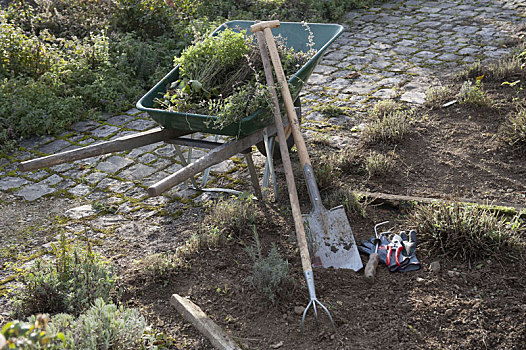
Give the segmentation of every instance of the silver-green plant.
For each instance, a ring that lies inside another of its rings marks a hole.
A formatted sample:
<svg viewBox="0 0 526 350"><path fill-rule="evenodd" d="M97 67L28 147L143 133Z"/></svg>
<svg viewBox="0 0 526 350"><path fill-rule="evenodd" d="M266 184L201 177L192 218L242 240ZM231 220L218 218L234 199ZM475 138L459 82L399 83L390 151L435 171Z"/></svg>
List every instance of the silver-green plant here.
<svg viewBox="0 0 526 350"><path fill-rule="evenodd" d="M267 257L264 257L262 253L261 243L255 227L254 225L254 244L245 248L245 250L253 262L252 269L252 275L248 279L251 284L264 296L266 300L273 304L277 301L277 297L282 290L285 283L290 279L289 274L289 265L288 261L283 259L280 255L275 244L272 245Z"/></svg>
<svg viewBox="0 0 526 350"><path fill-rule="evenodd" d="M383 115L379 112L364 129L364 138L368 143L381 142L400 142L410 131L411 122L413 115L413 111L403 110L393 110L395 111L390 111Z"/></svg>
<svg viewBox="0 0 526 350"><path fill-rule="evenodd" d="M112 303L107 303L100 298L95 300L92 307L75 319L72 315L66 314L59 314L51 318L49 325L49 334L63 332L67 349L76 350L94 350L109 349L118 350L137 349L141 348L143 335L147 329L147 324L145 318L141 315L137 309L131 309L116 305Z"/></svg>
<svg viewBox="0 0 526 350"><path fill-rule="evenodd" d="M88 307L98 298L108 301L115 285L115 276L112 266L103 258L91 251L90 247L84 248L69 244L63 233L59 243L52 246L55 259L51 262L40 259L36 260L34 265L22 273L19 279L23 287L14 294L15 314L20 316L41 313L52 313L65 312L78 315Z"/></svg>
<svg viewBox="0 0 526 350"><path fill-rule="evenodd" d="M457 98L460 104L468 105L474 107L491 107L492 103L491 99L486 95L484 89L483 90L482 76L477 78L474 85L471 81L467 81L463 83L457 95Z"/></svg>
<svg viewBox="0 0 526 350"><path fill-rule="evenodd" d="M441 107L444 103L448 102L454 95L452 92L450 87L444 86L437 86L429 88L426 92L426 101L425 105L433 108L437 108Z"/></svg>
<svg viewBox="0 0 526 350"><path fill-rule="evenodd" d="M521 239L526 229L523 221L519 215L509 217L481 205L471 205L455 202L456 203L419 204L409 213L406 226L415 228L421 238L422 246L427 252L470 261L489 258L499 260L518 260L524 253L525 246Z"/></svg>

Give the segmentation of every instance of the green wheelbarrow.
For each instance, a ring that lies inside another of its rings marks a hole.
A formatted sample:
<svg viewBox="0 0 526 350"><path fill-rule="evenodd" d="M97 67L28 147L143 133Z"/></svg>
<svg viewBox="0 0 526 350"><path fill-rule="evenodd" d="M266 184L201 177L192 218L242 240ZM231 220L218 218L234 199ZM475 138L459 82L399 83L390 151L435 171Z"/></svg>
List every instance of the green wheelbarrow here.
<svg viewBox="0 0 526 350"><path fill-rule="evenodd" d="M173 69L137 102L137 108L145 112L161 126L145 132L130 135L93 145L23 162L20 166L21 171L27 171L110 153L124 151L162 141L175 145L209 149L209 152L197 160L185 159L177 148L183 167L173 174L150 186L147 192L152 196L156 196L189 179L193 180L195 175L208 169L213 165L220 163L239 153L244 153L250 170L252 183L258 197L261 192L250 154L252 145L260 144L277 133L271 118L263 118L264 114L272 111L261 109L237 122L221 128L213 125L214 116L186 113L172 112L154 107L154 99L165 94L166 87L179 78L179 66ZM343 32L343 26L335 24L309 24L310 33L302 23L283 22L280 28L273 29L273 34L285 38L285 44L297 51L309 51L309 35L313 35L315 55L298 70L289 80L294 96L294 100L298 100L299 93L330 44ZM219 26L211 35L215 35L228 28L252 35L250 27L255 21L229 21ZM196 133L216 134L215 142L190 138ZM271 157L267 157L267 167L270 171L264 173L268 180L268 173L273 174ZM266 149L261 153L272 154L270 142L265 142ZM217 142L219 134L229 139L225 142Z"/></svg>

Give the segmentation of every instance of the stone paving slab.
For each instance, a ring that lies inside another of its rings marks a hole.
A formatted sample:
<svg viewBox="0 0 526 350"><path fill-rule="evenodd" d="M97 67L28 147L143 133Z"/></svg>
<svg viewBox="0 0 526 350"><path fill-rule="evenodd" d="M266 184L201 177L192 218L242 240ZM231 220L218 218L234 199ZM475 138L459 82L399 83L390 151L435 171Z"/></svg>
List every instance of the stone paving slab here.
<svg viewBox="0 0 526 350"><path fill-rule="evenodd" d="M352 138L366 125L368 109L379 100L393 98L411 104L422 104L428 87L440 84L441 79L457 71L467 63L497 59L510 50L503 45L517 27L526 24L526 0L449 0L437 1L415 0L393 0L365 9L352 11L344 15L342 22L346 30L333 44L315 70L301 94L306 137L316 137L317 131L327 127L340 126L350 130L331 138L331 142L342 147L351 143ZM158 199L148 199L145 187L182 168L171 144L158 143L111 155L100 156L26 173L17 170L18 162L68 149L92 144L156 127L156 123L144 113L134 108L126 112L114 115L106 114L99 120L76 122L69 130L57 136L36 137L20 142L20 151L0 159L0 191L7 191L20 198L31 201L50 195L65 194L87 201L112 201L119 206L118 213L134 213L138 205L161 205L174 198L192 199L205 197L181 184ZM238 163L230 160L214 167L210 179L212 184L222 175L245 178L247 189L249 182L246 169L239 171ZM352 112L350 116L328 119L316 109L329 104L343 107ZM192 160L202 156L206 152L194 150ZM213 142L213 135L193 135ZM148 210L136 214L146 217L152 212Z"/></svg>

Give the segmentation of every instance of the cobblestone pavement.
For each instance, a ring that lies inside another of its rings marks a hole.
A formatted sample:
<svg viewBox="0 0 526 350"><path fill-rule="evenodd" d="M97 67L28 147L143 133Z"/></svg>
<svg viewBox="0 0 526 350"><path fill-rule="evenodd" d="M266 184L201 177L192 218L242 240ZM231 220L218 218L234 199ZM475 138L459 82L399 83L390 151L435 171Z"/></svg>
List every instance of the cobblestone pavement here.
<svg viewBox="0 0 526 350"><path fill-rule="evenodd" d="M480 60L496 59L507 53L506 43L517 28L525 24L526 2L522 0L456 0L436 1L398 0L381 4L377 7L349 12L344 16L345 32L332 46L310 79L302 97L306 119L304 126L308 136L315 130L329 130L336 125L345 125L344 131L330 138L341 146L355 134L353 128L362 125L367 109L378 99L395 98L409 103L420 104L424 102L426 89L439 83L440 79L457 70L463 65ZM135 108L125 113L106 117L98 121L85 121L77 123L68 131L58 136L46 136L23 141L18 151L0 160L0 191L5 200L21 199L35 201L45 196L66 195L87 203L102 200L117 207L120 214L135 213L134 208L162 208L163 204L174 198L201 198L200 193L186 190L181 186L158 198L148 198L145 187L181 168L170 145L159 143L120 153L54 166L50 168L24 173L16 170L20 161L75 148L149 129L156 124ZM216 166L212 182L218 182L222 175L242 179L248 189L248 171L239 157ZM314 108L327 103L333 103L353 110L352 116L327 119ZM195 152L194 157L203 153Z"/></svg>

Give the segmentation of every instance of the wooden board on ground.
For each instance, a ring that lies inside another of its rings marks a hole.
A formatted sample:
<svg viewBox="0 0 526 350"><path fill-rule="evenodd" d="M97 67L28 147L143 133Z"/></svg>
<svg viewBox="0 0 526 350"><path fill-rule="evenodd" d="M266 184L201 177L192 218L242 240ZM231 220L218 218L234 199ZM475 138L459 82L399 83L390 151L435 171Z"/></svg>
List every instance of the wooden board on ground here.
<svg viewBox="0 0 526 350"><path fill-rule="evenodd" d="M445 203L458 202L470 204L486 205L490 207L504 207L513 208L519 211L526 210L526 204L522 206L516 204L491 201L484 202L480 200L461 198L444 199L440 198L434 198L410 196L373 192L357 192L357 194L367 197L368 199L372 199L374 204L388 204L394 207L399 207L401 202L414 202L430 204L431 203Z"/></svg>
<svg viewBox="0 0 526 350"><path fill-rule="evenodd" d="M241 350L241 348L215 323L195 304L192 301L177 294L173 294L170 300L170 302L177 310L185 320L193 324L211 343L216 349L223 350Z"/></svg>

